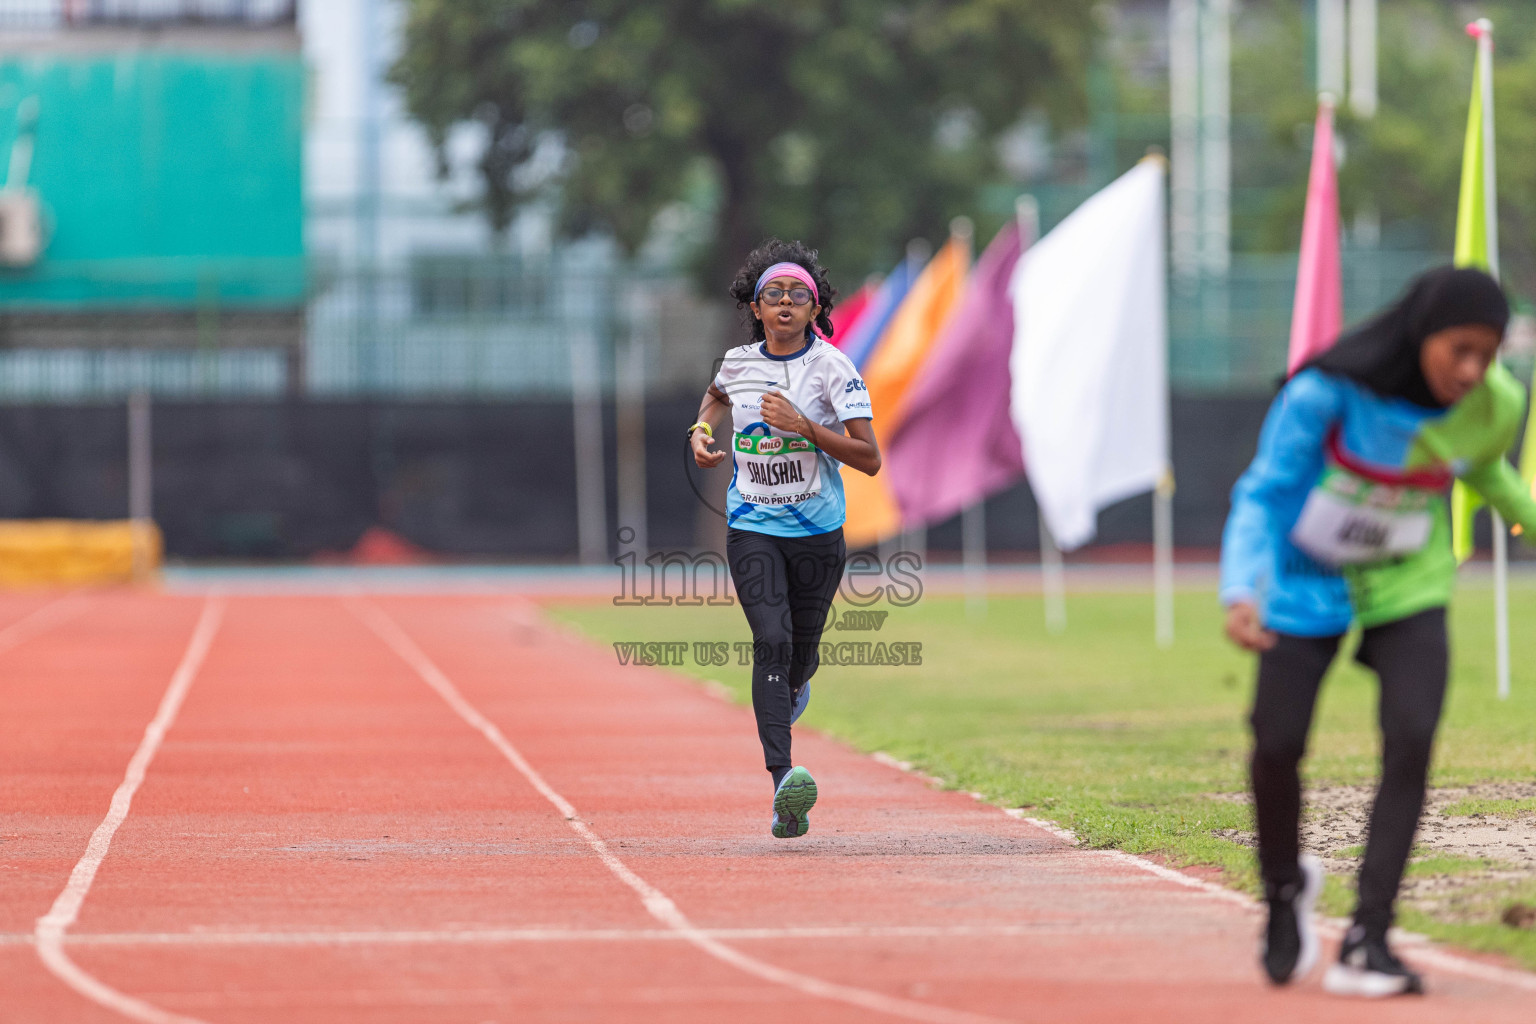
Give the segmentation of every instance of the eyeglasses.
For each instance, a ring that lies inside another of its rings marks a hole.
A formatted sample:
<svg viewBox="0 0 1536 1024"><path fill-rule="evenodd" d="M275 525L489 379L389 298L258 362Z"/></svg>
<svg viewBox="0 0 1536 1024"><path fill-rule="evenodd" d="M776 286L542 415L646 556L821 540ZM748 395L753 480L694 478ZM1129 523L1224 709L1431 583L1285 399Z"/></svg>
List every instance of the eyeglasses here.
<svg viewBox="0 0 1536 1024"><path fill-rule="evenodd" d="M793 305L800 306L810 304L814 295L810 289L802 286L796 286L787 290L788 295ZM781 301L787 292L784 288L770 285L762 289L758 298L769 303L777 303Z"/></svg>

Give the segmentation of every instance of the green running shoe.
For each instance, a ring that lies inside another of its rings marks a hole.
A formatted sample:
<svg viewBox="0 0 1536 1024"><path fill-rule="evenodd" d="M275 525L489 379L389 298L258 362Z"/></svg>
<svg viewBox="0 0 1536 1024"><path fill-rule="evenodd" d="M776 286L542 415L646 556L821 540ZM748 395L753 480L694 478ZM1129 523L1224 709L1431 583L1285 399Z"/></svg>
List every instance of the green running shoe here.
<svg viewBox="0 0 1536 1024"><path fill-rule="evenodd" d="M804 767L795 766L782 780L775 793L773 808L774 814L771 831L775 838L791 838L805 835L809 829L808 811L815 805L818 793L815 781Z"/></svg>

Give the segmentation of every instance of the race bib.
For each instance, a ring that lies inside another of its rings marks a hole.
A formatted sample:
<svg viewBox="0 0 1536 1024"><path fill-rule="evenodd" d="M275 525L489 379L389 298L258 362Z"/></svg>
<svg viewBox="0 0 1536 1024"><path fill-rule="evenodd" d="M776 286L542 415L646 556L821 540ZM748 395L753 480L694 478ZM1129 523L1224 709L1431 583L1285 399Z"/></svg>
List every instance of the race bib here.
<svg viewBox="0 0 1536 1024"><path fill-rule="evenodd" d="M1433 524L1433 504L1439 492L1418 487L1378 483L1365 479L1340 466L1330 465L1308 498L1289 538L1297 547L1321 562L1337 566L1363 564L1408 555L1421 550L1428 542Z"/></svg>
<svg viewBox="0 0 1536 1024"><path fill-rule="evenodd" d="M819 462L814 444L807 439L777 437L736 433L732 441L737 469L735 485L743 500L757 505L792 505L811 499L820 493Z"/></svg>

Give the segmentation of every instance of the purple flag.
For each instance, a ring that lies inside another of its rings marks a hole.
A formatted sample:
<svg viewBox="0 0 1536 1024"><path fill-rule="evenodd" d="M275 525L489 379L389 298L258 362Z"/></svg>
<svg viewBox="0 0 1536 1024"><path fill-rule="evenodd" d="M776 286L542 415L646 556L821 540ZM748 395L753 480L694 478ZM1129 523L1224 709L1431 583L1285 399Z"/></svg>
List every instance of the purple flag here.
<svg viewBox="0 0 1536 1024"><path fill-rule="evenodd" d="M906 526L929 525L945 520L970 505L1015 483L1024 473L1022 446L1010 412L1011 388L1010 359L1015 333L1015 318L1008 285L1023 248L1018 222L1011 222L999 232L975 266L960 301L910 394L904 419L885 446L892 486Z"/></svg>

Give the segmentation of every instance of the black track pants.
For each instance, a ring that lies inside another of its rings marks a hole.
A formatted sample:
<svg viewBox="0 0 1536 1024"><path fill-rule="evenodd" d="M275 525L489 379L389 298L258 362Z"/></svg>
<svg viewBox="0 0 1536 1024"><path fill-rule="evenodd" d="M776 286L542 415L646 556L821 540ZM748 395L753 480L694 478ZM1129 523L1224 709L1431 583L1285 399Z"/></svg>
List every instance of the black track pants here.
<svg viewBox="0 0 1536 1024"><path fill-rule="evenodd" d="M1380 681L1379 722L1384 741L1381 780L1371 813L1366 851L1360 874L1356 922L1383 934L1393 919L1393 907L1422 809L1434 734L1440 717L1447 680L1448 650L1444 607L1365 630L1355 659L1377 673ZM1340 637L1308 638L1281 634L1275 647L1261 655L1256 696L1251 718L1255 742L1251 766L1262 876L1273 888L1298 881L1300 785L1297 767L1304 752L1319 686L1338 648Z"/></svg>
<svg viewBox="0 0 1536 1024"><path fill-rule="evenodd" d="M727 557L737 594L753 633L754 651L752 698L766 765L770 769L792 767L790 718L793 691L810 679L818 667L817 646L843 573L846 556L842 530L809 537L781 537L732 528L727 535Z"/></svg>

